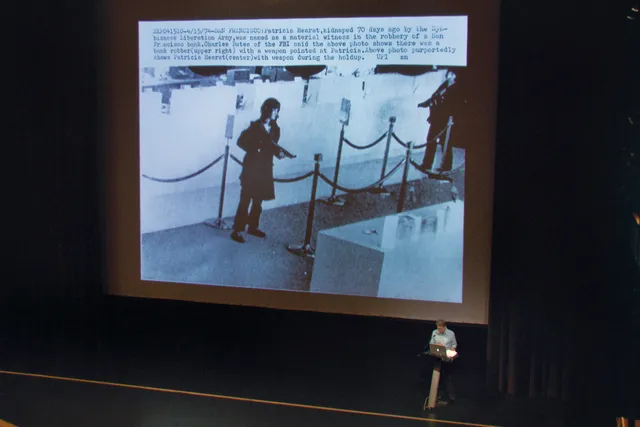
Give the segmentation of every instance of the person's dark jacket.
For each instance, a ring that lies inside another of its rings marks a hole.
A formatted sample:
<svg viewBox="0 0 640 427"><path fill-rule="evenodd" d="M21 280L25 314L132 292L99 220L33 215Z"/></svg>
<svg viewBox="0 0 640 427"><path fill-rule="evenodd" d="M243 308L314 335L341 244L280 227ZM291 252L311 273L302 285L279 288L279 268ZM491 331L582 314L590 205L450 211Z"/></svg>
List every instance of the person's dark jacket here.
<svg viewBox="0 0 640 427"><path fill-rule="evenodd" d="M252 198L263 200L273 200L275 196L273 169L273 157L279 155L280 149L273 143L277 144L280 138L280 129L276 122L271 122L271 130L268 134L263 124L258 120L251 122L248 128L243 131L238 138L237 145L246 152L243 163L240 179L243 190L248 192Z"/></svg>

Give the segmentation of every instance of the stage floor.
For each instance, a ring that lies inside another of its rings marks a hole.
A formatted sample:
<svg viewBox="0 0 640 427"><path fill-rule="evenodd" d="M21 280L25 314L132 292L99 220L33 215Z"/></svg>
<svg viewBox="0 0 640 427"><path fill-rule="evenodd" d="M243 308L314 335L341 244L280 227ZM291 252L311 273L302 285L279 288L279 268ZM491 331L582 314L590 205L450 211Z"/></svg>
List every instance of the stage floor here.
<svg viewBox="0 0 640 427"><path fill-rule="evenodd" d="M167 302L118 299L117 305L88 317L71 317L63 322L44 313L28 327L14 319L13 326L0 332L0 419L17 426L93 426L214 426L218 427L275 426L366 426L473 425L547 427L562 426L562 410L546 402L491 397L484 388L484 361L486 329L475 326L456 326L456 334L465 349L456 373L457 400L455 405L439 407L432 413L424 412L422 406L427 393L429 380L423 358L416 357L424 342L424 325L400 321L396 327L377 320L359 318L266 311L217 306L213 316L211 308ZM376 337L384 337L385 345L369 351ZM250 312L262 319L259 323L245 321Z"/></svg>
<svg viewBox="0 0 640 427"><path fill-rule="evenodd" d="M439 418L436 412L413 416L361 411L229 396L110 383L87 381L62 377L36 376L0 371L0 390L3 396L0 406L0 413L4 419L18 427L31 426L91 426L95 427L108 426L131 427L146 426L160 427L167 426L203 426L229 427L246 426L275 427L304 425L309 427L342 426L394 427L415 426L428 422L435 427L451 425L481 427L487 424L459 422Z"/></svg>

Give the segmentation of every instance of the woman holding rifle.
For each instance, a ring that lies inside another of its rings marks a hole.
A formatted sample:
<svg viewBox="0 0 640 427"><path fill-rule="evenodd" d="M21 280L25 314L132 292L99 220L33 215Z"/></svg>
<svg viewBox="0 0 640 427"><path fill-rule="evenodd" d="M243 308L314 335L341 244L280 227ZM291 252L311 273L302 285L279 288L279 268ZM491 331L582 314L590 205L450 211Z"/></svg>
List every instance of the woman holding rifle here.
<svg viewBox="0 0 640 427"><path fill-rule="evenodd" d="M262 238L266 237L266 233L259 229L259 224L263 201L275 199L275 195L273 171L273 158L296 157L278 145L280 137L280 128L277 122L281 105L277 99L269 98L261 105L261 115L259 119L252 122L239 136L237 145L246 152L243 162L240 178L241 188L241 193L231 237L235 242L245 243L244 233L247 228L249 234Z"/></svg>

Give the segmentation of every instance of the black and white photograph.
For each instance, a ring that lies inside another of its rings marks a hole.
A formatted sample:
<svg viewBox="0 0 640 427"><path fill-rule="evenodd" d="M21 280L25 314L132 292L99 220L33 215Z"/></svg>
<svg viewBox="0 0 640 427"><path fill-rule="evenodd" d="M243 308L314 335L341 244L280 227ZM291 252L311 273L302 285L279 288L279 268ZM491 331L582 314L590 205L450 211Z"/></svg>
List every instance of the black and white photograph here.
<svg viewBox="0 0 640 427"><path fill-rule="evenodd" d="M463 68L431 66L337 65L278 66L152 67L140 69L140 195L141 279L148 281L455 303L462 303L465 181L465 143L460 136L466 103Z"/></svg>

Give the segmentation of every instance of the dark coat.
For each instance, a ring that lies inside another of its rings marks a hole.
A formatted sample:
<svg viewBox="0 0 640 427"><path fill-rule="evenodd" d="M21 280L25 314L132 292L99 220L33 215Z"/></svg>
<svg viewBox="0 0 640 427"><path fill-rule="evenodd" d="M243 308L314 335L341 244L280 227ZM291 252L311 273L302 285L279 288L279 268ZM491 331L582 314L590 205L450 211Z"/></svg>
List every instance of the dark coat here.
<svg viewBox="0 0 640 427"><path fill-rule="evenodd" d="M443 96L436 96L434 105L430 107L430 115L428 120L433 130L435 136L448 125L449 117L453 117L454 124L450 131L450 141L454 146L464 148L463 140L460 136L460 131L464 122L464 118L467 114L466 109L466 100L463 91L458 82L449 87L448 82L444 82L435 93L437 93L446 88ZM442 134L443 139L446 134Z"/></svg>
<svg viewBox="0 0 640 427"><path fill-rule="evenodd" d="M252 198L262 200L273 200L275 196L273 169L273 157L278 155L280 151L273 143L277 144L280 138L280 129L277 123L272 122L270 132L268 134L261 121L258 120L251 122L248 128L241 133L236 144L246 152L243 163L240 179L243 190L247 192Z"/></svg>
<svg viewBox="0 0 640 427"><path fill-rule="evenodd" d="M430 115L428 120L432 125L434 124L438 127L445 127L450 116L457 116L461 106L465 101L460 91L459 86L457 83L450 86L448 82L444 81L434 93L434 102L430 109Z"/></svg>

